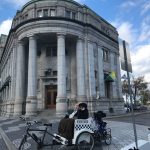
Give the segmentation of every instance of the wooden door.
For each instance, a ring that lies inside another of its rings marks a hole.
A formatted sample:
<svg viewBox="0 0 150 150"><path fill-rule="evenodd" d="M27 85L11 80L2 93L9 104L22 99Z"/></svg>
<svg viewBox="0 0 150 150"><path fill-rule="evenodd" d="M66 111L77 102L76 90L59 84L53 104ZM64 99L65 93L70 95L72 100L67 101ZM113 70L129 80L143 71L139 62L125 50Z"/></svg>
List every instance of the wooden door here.
<svg viewBox="0 0 150 150"><path fill-rule="evenodd" d="M46 86L46 97L45 104L46 108L55 108L56 106L57 91L57 87L55 86Z"/></svg>

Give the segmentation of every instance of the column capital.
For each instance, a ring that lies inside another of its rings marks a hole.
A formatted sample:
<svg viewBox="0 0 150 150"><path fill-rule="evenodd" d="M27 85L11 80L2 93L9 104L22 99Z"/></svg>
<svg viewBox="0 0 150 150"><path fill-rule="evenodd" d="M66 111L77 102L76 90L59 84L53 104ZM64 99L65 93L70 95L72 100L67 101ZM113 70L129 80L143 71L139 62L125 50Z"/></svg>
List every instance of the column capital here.
<svg viewBox="0 0 150 150"><path fill-rule="evenodd" d="M98 48L102 49L104 47L102 45L98 44Z"/></svg>
<svg viewBox="0 0 150 150"><path fill-rule="evenodd" d="M66 33L62 32L58 32L57 35L58 36L64 36L62 37L66 36Z"/></svg>
<svg viewBox="0 0 150 150"><path fill-rule="evenodd" d="M23 47L25 44L22 40L18 40L18 44L22 45Z"/></svg>
<svg viewBox="0 0 150 150"><path fill-rule="evenodd" d="M84 37L82 36L78 36L77 41L81 40L82 42L84 39Z"/></svg>
<svg viewBox="0 0 150 150"><path fill-rule="evenodd" d="M32 40L35 39L36 40L37 39L37 35L33 34L28 34L27 37Z"/></svg>

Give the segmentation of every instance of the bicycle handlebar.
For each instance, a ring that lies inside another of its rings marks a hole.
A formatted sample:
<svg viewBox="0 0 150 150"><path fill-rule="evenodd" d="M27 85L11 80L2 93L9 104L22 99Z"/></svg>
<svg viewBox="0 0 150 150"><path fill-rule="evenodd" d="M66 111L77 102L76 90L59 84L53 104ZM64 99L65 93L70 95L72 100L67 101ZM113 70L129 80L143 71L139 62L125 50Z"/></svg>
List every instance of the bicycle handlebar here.
<svg viewBox="0 0 150 150"><path fill-rule="evenodd" d="M40 121L35 121L37 120L33 121L27 121L29 119L30 118L26 117L20 116L19 118L24 121L26 121L28 122L25 123L29 126L36 124L42 124L42 122Z"/></svg>
<svg viewBox="0 0 150 150"><path fill-rule="evenodd" d="M20 116L19 118L24 121L26 121L26 123L29 127L30 126L36 124L43 124L41 125L52 127L52 123L44 123L44 124L40 121L34 120L36 121L27 121L29 118L27 117Z"/></svg>

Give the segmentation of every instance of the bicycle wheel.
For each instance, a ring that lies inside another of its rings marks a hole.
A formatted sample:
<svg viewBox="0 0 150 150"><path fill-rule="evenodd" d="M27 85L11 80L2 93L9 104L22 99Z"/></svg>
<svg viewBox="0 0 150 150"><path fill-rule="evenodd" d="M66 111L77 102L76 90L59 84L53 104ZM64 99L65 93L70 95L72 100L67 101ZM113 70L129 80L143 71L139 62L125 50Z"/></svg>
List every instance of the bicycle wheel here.
<svg viewBox="0 0 150 150"><path fill-rule="evenodd" d="M111 135L107 133L104 135L105 144L106 143L108 145L112 144L111 143Z"/></svg>
<svg viewBox="0 0 150 150"><path fill-rule="evenodd" d="M83 133L79 134L78 138L77 136L76 144L78 148L78 150L92 150L94 146L94 139L91 133L87 132L81 132Z"/></svg>
<svg viewBox="0 0 150 150"><path fill-rule="evenodd" d="M27 135L24 135L24 136L20 143L18 150L24 150L25 148L25 144L27 141Z"/></svg>

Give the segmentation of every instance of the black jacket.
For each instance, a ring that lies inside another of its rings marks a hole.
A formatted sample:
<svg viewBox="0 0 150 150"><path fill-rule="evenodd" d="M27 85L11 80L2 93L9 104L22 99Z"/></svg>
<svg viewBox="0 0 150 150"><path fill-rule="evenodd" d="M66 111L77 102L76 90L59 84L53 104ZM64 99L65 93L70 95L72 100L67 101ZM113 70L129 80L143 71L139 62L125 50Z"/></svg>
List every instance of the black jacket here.
<svg viewBox="0 0 150 150"><path fill-rule="evenodd" d="M76 118L77 116L77 119L88 119L89 115L88 110L87 109L83 110L79 109L75 115Z"/></svg>

